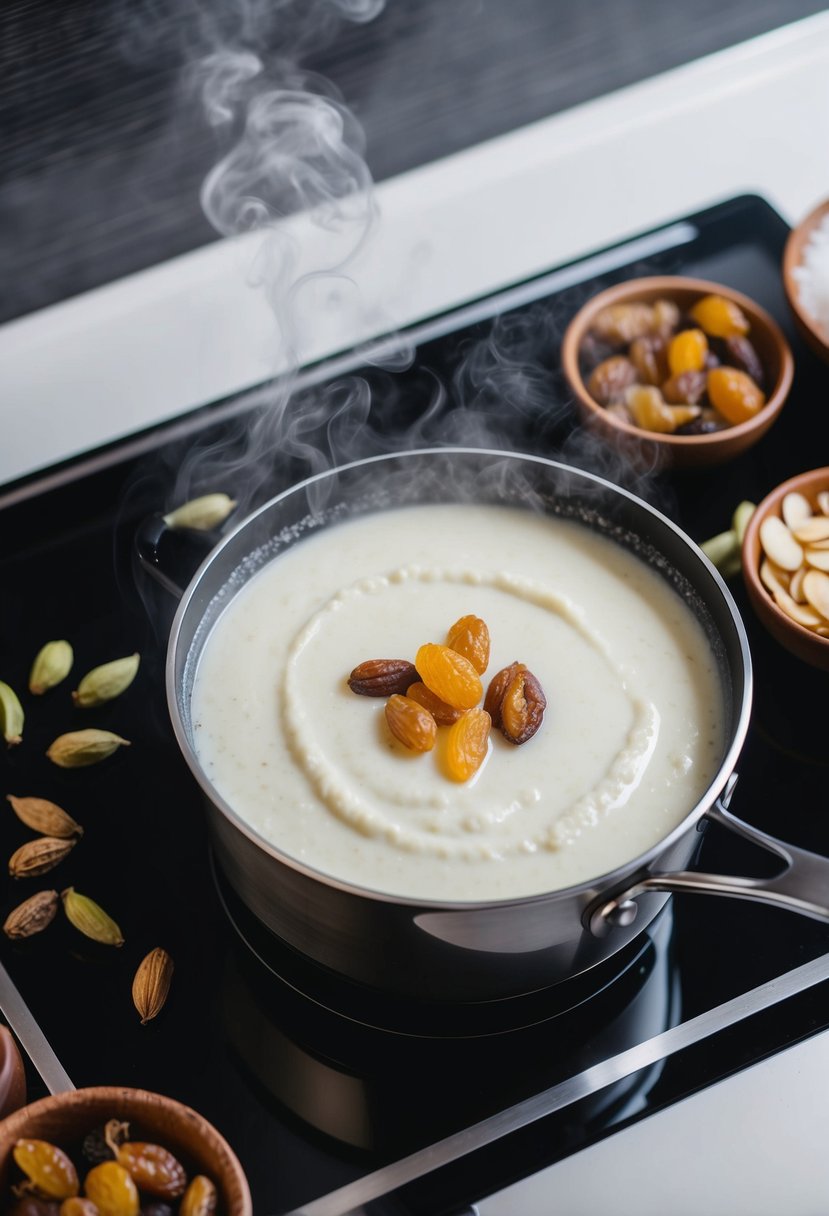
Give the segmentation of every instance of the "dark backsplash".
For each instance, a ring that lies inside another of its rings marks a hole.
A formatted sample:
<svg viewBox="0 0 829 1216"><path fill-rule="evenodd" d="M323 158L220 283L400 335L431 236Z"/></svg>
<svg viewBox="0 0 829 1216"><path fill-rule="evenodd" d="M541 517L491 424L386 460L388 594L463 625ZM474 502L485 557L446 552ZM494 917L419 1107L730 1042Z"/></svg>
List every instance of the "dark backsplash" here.
<svg viewBox="0 0 829 1216"><path fill-rule="evenodd" d="M203 245L216 236L199 207L199 184L228 145L208 125L186 68L208 47L204 21L231 32L234 12L264 10L261 4L229 0L78 0L56 5L34 0L7 0L0 15L0 124L5 136L0 184L0 252L5 270L0 322L21 315ZM378 18L364 25L330 20L330 0L302 0L290 10L328 15L325 27L304 35L295 57L300 65L329 79L366 131L368 166L377 181L823 9L822 0L704 0L688 5L667 5L651 0L595 0L579 5L553 0L388 0ZM286 29L286 7L277 5L281 24L268 38L273 50L296 38L296 29Z"/></svg>

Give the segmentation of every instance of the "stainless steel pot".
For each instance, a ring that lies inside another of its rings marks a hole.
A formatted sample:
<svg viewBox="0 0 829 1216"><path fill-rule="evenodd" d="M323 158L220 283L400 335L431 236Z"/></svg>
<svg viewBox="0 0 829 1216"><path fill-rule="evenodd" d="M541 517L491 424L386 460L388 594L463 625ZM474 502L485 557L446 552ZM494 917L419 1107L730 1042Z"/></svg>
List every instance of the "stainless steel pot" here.
<svg viewBox="0 0 829 1216"><path fill-rule="evenodd" d="M181 599L172 629L167 666L168 704L178 744L207 798L210 829L218 863L244 902L272 932L302 954L356 981L399 994L450 1000L485 1000L520 994L570 978L611 956L649 924L673 892L707 892L773 904L828 921L829 860L790 847L734 818L727 809L735 780L734 767L747 730L751 699L751 663L745 631L729 590L698 548L672 522L634 496L597 477L542 458L473 449L411 451L357 462L309 479L274 498L225 538L203 563ZM717 773L704 797L657 847L589 883L519 900L446 903L398 898L341 882L298 861L259 836L211 786L194 751L190 699L198 659L215 620L239 588L268 561L313 532L347 517L412 502L471 501L504 503L574 519L611 537L657 569L693 608L710 641L721 671L727 741ZM698 831L711 819L779 855L783 873L769 881L687 872L699 842Z"/></svg>

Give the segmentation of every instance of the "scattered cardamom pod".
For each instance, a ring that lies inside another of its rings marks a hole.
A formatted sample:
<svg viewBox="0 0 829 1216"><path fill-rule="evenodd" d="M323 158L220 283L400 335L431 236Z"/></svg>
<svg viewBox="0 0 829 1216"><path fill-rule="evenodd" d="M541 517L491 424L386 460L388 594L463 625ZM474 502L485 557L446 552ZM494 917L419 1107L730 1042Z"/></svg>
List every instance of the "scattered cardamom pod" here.
<svg viewBox="0 0 829 1216"><path fill-rule="evenodd" d="M8 916L3 926L3 930L10 939L20 939L29 937L44 930L52 921L56 914L59 901L57 891L41 891L31 896L16 907Z"/></svg>
<svg viewBox="0 0 829 1216"><path fill-rule="evenodd" d="M213 493L191 500L164 516L164 522L170 528L188 528L203 531L208 531L220 525L238 504L224 493Z"/></svg>
<svg viewBox="0 0 829 1216"><path fill-rule="evenodd" d="M85 767L99 762L110 756L121 746L130 746L129 741L111 732L94 728L89 728L64 734L55 739L46 752L47 757L60 767L67 768Z"/></svg>
<svg viewBox="0 0 829 1216"><path fill-rule="evenodd" d="M124 938L119 927L98 904L88 897L80 894L71 886L61 893L65 913L71 924L82 933L93 940L108 945L119 947L123 944Z"/></svg>
<svg viewBox="0 0 829 1216"><path fill-rule="evenodd" d="M33 830L47 836L65 838L83 835L83 828L71 816L55 803L36 797L17 797L7 794L7 799L18 818L27 826Z"/></svg>
<svg viewBox="0 0 829 1216"><path fill-rule="evenodd" d="M0 680L0 727L8 747L22 742L22 735L24 720L24 713L20 702L12 687Z"/></svg>
<svg viewBox="0 0 829 1216"><path fill-rule="evenodd" d="M739 564L740 547L737 538L736 533L733 529L717 535L702 543L701 548L703 552L717 569L726 577L726 571L732 572L735 559Z"/></svg>
<svg viewBox="0 0 829 1216"><path fill-rule="evenodd" d="M9 873L13 878L32 877L45 873L57 866L75 846L77 840L44 836L20 846L9 859Z"/></svg>
<svg viewBox="0 0 829 1216"><path fill-rule="evenodd" d="M142 1025L156 1017L163 1007L167 999L171 983L174 967L173 960L167 951L160 947L155 947L141 962L135 974L132 986L133 1001L140 1016Z"/></svg>
<svg viewBox="0 0 829 1216"><path fill-rule="evenodd" d="M133 681L137 673L140 660L140 654L136 653L127 657L109 662L93 669L85 675L72 695L73 700L78 707L87 708L100 705L115 698L125 691Z"/></svg>
<svg viewBox="0 0 829 1216"><path fill-rule="evenodd" d="M63 681L68 675L72 667L74 658L72 646L65 640L47 642L38 653L32 666L29 678L29 691L36 695L40 695Z"/></svg>
<svg viewBox="0 0 829 1216"><path fill-rule="evenodd" d="M745 500L740 502L735 511L732 518L732 528L736 536L737 542L741 546L749 522L756 509L756 504Z"/></svg>

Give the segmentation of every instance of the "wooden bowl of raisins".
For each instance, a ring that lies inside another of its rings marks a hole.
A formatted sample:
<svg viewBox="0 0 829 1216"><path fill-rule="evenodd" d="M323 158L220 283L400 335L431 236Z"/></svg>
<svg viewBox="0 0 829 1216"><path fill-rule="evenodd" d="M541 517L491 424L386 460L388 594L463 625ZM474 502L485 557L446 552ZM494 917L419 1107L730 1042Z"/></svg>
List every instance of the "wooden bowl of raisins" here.
<svg viewBox="0 0 829 1216"><path fill-rule="evenodd" d="M19 1109L0 1122L0 1211L11 1216L85 1216L92 1211L117 1216L137 1216L145 1212L167 1216L252 1216L249 1187L237 1157L219 1132L197 1112L170 1098L146 1091L119 1087L95 1087L56 1094Z"/></svg>
<svg viewBox="0 0 829 1216"><path fill-rule="evenodd" d="M562 366L583 418L602 438L620 447L633 462L690 468L719 464L735 457L759 441L781 412L791 387L794 363L790 348L776 322L752 300L729 287L684 276L659 276L625 281L591 298L569 323L561 348Z"/></svg>

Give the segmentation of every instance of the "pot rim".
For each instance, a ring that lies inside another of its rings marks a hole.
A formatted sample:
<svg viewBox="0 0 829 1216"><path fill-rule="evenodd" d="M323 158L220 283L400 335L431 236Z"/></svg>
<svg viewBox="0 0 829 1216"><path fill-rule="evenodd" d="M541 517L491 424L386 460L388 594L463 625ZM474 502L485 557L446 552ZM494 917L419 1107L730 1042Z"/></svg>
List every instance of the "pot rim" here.
<svg viewBox="0 0 829 1216"><path fill-rule="evenodd" d="M176 740L193 775L211 804L252 843L280 863L309 878L347 894L385 904L417 908L432 912L472 911L539 904L554 898L594 897L597 890L606 891L630 881L630 875L646 869L697 823L720 795L733 771L747 732L752 703L753 675L747 634L736 603L721 575L690 537L669 518L636 495L598 475L547 457L499 449L454 446L411 449L367 457L334 466L287 487L238 523L203 560L184 591L172 624L167 653L165 677L168 708ZM356 468L381 462L429 455L486 457L527 462L583 477L597 487L622 496L659 519L690 550L715 583L734 623L744 676L742 699L724 756L704 795L671 832L646 851L615 869L575 885L524 896L473 900L442 900L399 895L366 887L326 873L296 858L264 838L233 809L207 777L185 729L178 708L178 683L175 669L183 621L194 594L219 554L243 531L278 502L303 491L319 481Z"/></svg>

